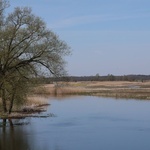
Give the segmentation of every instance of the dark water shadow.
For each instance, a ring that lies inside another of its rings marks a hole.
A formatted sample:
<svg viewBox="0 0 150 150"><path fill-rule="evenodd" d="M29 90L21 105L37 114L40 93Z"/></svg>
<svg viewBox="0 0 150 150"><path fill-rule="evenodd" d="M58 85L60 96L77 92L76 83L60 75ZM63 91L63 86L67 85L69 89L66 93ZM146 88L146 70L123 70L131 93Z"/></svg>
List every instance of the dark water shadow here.
<svg viewBox="0 0 150 150"><path fill-rule="evenodd" d="M34 131L32 128L33 128L30 123L30 118L25 118L27 119L1 119L0 122L0 150L42 150L44 146L44 144L42 147L38 147L36 143L36 139ZM31 136L32 134L32 138L30 138Z"/></svg>
<svg viewBox="0 0 150 150"><path fill-rule="evenodd" d="M0 150L30 150L30 148L28 140L24 135L25 134L25 130L22 129L24 128L18 128L20 127L15 128L15 126L21 125L20 126L28 124L30 122L23 122L19 120L3 119L2 120L0 124Z"/></svg>

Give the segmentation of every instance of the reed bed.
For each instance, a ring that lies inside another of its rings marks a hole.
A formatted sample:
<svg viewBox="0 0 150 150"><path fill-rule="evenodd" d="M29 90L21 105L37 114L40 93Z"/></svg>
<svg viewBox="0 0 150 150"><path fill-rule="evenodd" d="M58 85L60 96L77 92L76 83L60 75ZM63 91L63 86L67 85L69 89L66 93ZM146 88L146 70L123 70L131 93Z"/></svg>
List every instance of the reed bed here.
<svg viewBox="0 0 150 150"><path fill-rule="evenodd" d="M53 96L70 95L88 95L103 96L107 97L126 98L145 99L150 99L150 82L134 82L116 81L107 81L99 82L91 81L87 81L85 82L62 82L51 84L43 85L35 89L35 94L41 94Z"/></svg>

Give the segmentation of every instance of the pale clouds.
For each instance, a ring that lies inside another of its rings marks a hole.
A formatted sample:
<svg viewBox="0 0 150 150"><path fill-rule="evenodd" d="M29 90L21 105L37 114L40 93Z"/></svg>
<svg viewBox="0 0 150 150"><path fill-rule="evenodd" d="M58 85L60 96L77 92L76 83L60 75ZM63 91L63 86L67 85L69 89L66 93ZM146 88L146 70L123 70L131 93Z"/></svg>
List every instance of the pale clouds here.
<svg viewBox="0 0 150 150"><path fill-rule="evenodd" d="M142 18L150 18L150 13L139 13L141 14L136 13L138 14L124 15L118 15L120 14L116 15L107 14L101 15L92 15L80 16L64 18L59 20L55 21L54 22L49 24L50 27L56 29L63 28L72 27L84 24L98 23L102 22L113 21L117 21L128 20Z"/></svg>

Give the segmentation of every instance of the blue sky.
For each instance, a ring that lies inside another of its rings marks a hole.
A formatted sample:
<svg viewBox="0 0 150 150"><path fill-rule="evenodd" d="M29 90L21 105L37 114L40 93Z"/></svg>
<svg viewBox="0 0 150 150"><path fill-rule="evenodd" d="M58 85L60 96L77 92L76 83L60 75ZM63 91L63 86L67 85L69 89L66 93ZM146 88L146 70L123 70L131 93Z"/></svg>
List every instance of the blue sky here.
<svg viewBox="0 0 150 150"><path fill-rule="evenodd" d="M138 74L150 74L150 0L10 0L11 9L17 6L27 6L32 8L34 14L39 16L47 23L47 27L56 33L63 40L67 42L72 49L72 55L66 58L68 63L66 67L69 75L77 75L81 76L90 75L95 75L99 72L99 75L104 75L111 74L115 75Z"/></svg>

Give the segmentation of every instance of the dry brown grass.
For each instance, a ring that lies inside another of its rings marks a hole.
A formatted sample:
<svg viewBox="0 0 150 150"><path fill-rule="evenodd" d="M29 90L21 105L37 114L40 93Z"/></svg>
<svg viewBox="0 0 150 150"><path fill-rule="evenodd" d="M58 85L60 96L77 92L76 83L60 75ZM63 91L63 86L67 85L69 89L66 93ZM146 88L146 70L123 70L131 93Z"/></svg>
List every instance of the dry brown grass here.
<svg viewBox="0 0 150 150"><path fill-rule="evenodd" d="M33 96L29 96L25 104L24 104L20 106L18 106L14 105L12 113L10 114L3 113L1 109L0 112L0 118L2 119L7 118L14 119L12 118L16 119L28 117L47 117L50 115L41 116L43 115L40 116L39 113L44 111L46 111L47 108L49 104L49 99L50 98L41 96L37 95L39 96L35 95L31 95ZM37 114L38 112L38 115L35 114Z"/></svg>
<svg viewBox="0 0 150 150"><path fill-rule="evenodd" d="M84 82L60 82L57 84L50 84L44 85L36 89L35 92L37 94L57 95L76 95L74 94L83 95L89 95L104 96L120 98L129 98L146 99L150 99L150 82L135 82L117 81L105 81L101 82L91 81L88 81Z"/></svg>
<svg viewBox="0 0 150 150"><path fill-rule="evenodd" d="M48 104L48 98L46 97L35 95L34 96L30 96L28 97L26 105L32 106L30 105L37 106L45 104Z"/></svg>

